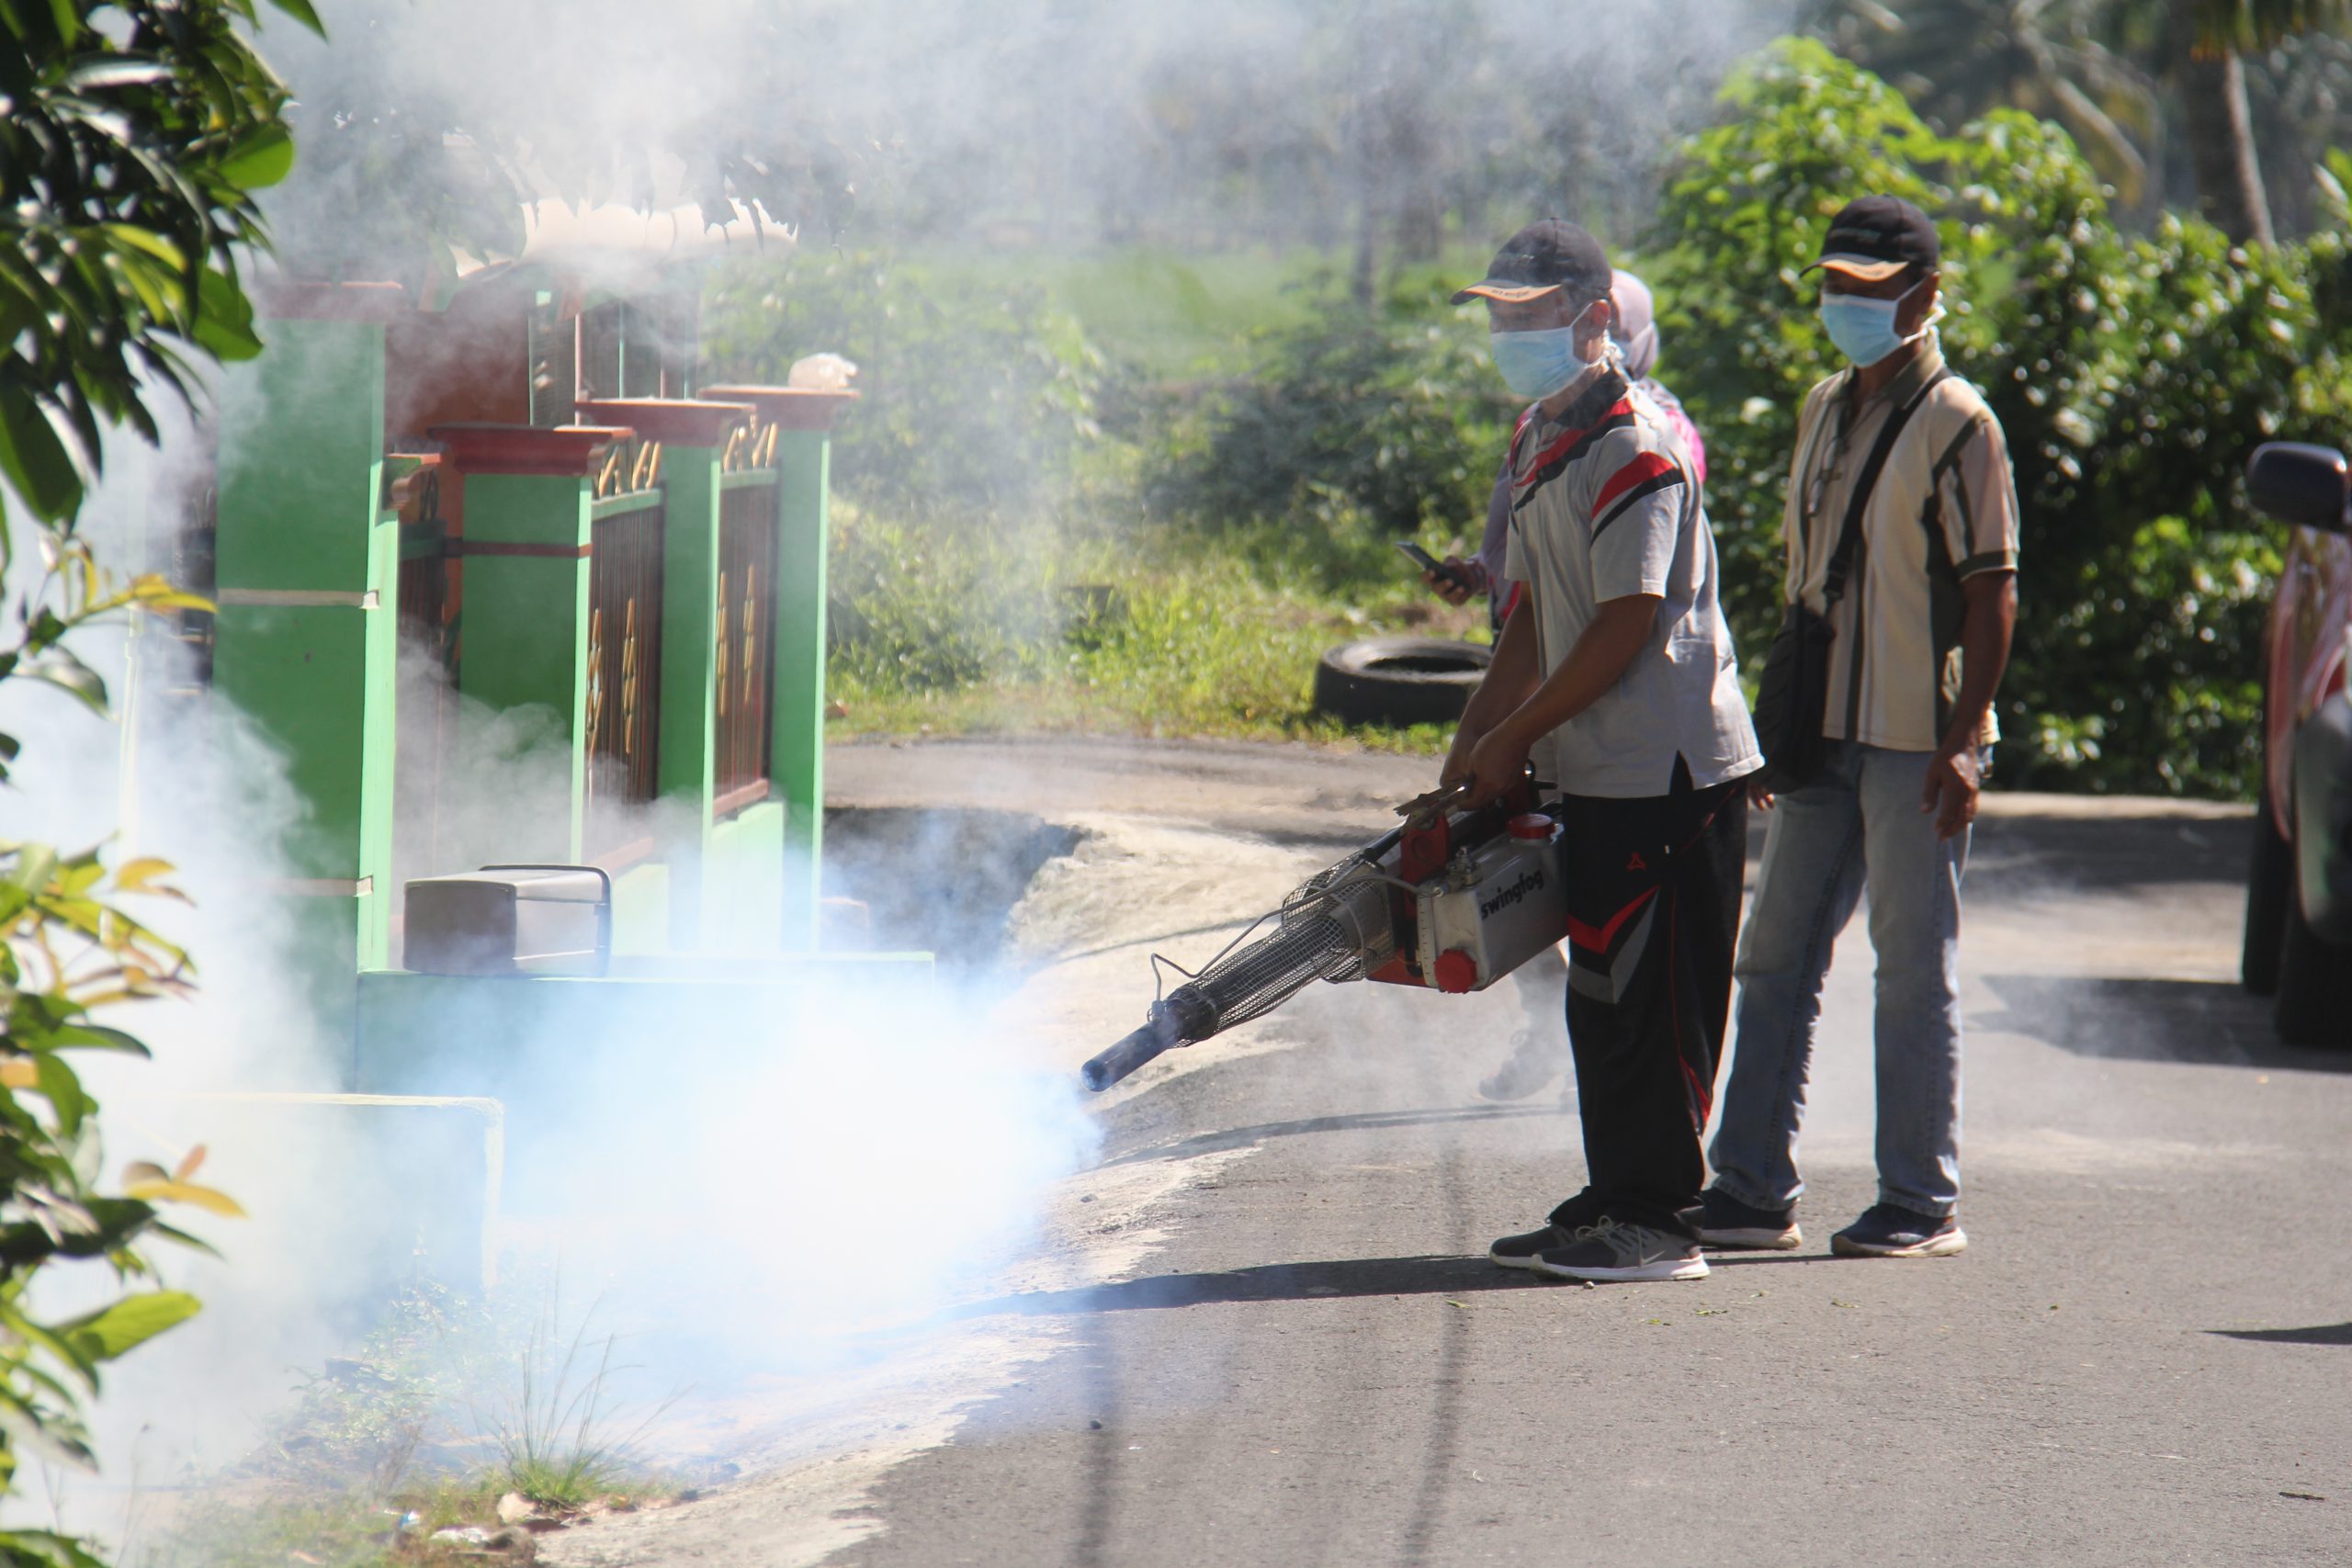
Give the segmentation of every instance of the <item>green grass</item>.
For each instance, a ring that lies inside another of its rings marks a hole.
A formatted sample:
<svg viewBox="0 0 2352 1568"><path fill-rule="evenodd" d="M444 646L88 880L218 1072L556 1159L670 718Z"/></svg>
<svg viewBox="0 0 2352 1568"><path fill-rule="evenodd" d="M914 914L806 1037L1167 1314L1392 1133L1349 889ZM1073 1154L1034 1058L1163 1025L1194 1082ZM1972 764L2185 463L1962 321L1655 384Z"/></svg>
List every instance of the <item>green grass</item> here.
<svg viewBox="0 0 2352 1568"><path fill-rule="evenodd" d="M1042 288L1053 304L1075 316L1098 348L1152 379L1172 379L1238 373L1249 365L1249 343L1255 334L1296 324L1311 315L1311 292L1331 264L1314 253L1245 252L1193 255L1155 248L1125 248L1082 255L984 251L944 264L974 279L1003 286Z"/></svg>
<svg viewBox="0 0 2352 1568"><path fill-rule="evenodd" d="M1054 305L1076 317L1092 344L1150 380L1166 381L1237 375L1250 369L1254 340L1312 319L1315 300L1343 287L1350 258L1346 249L1276 251L1257 246L1211 254L1136 245L1079 254L996 250L962 254L943 262L904 264L902 270L916 274L930 266L950 268L969 280L1007 288L1042 288ZM1434 287L1436 279L1466 280L1477 275L1490 255L1488 249L1456 244L1435 267L1414 269L1407 287Z"/></svg>
<svg viewBox="0 0 2352 1568"><path fill-rule="evenodd" d="M1325 570L1268 556L1268 542L1237 537L1071 542L1041 530L1032 540L957 540L859 518L845 528L840 583L865 636L837 649L829 680L831 698L848 711L828 722L828 737L1045 732L1315 740L1392 750L1437 752L1451 738L1441 726L1351 729L1312 710L1313 672L1323 651L1344 641L1391 634L1485 638L1484 607L1453 608L1428 595L1404 569L1343 561L1335 584ZM1393 552L1377 544L1364 553L1374 564Z"/></svg>
<svg viewBox="0 0 2352 1568"><path fill-rule="evenodd" d="M1141 517L1142 447L1125 436L1080 446L1028 522L1010 528L972 524L950 508L920 522L879 514L837 493L832 582L836 644L828 693L846 712L827 724L832 739L928 733L1075 732L1304 740L1420 752L1440 750L1451 736L1437 727L1351 729L1313 712L1311 684L1321 653L1342 641L1393 633L1485 638L1483 606L1454 611L1424 592L1383 534L1343 501L1316 502L1279 530L1210 532ZM1038 288L1114 361L1160 389L1248 373L1263 359L1266 335L1309 322L1343 285L1347 254L1244 249L1211 254L1130 246L1074 254L998 248L899 263L903 276L937 274L977 294ZM1487 251L1456 245L1441 263L1392 281L1400 294L1424 294L1478 271ZM1465 543L1429 529L1419 542L1442 554ZM1116 613L1088 617L1087 603L1110 604ZM897 512L905 502L868 498Z"/></svg>

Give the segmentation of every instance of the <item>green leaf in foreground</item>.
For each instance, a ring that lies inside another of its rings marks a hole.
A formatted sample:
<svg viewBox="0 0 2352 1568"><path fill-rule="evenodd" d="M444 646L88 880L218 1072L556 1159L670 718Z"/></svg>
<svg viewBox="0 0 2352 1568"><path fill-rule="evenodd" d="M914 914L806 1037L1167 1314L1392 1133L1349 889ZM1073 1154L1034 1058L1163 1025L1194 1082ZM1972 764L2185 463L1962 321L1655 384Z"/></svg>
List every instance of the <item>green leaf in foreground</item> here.
<svg viewBox="0 0 2352 1568"><path fill-rule="evenodd" d="M295 143L284 126L273 123L255 127L238 141L223 158L218 169L222 177L244 190L264 188L282 181L292 169L295 156Z"/></svg>
<svg viewBox="0 0 2352 1568"><path fill-rule="evenodd" d="M93 1363L114 1359L150 1338L194 1316L201 1306L197 1298L185 1292L165 1291L129 1296L100 1311L59 1325L56 1331Z"/></svg>
<svg viewBox="0 0 2352 1568"><path fill-rule="evenodd" d="M40 404L19 388L0 384L0 473L40 519L50 522L68 515L77 509L84 492L79 470Z"/></svg>
<svg viewBox="0 0 2352 1568"><path fill-rule="evenodd" d="M208 269L199 277L198 315L192 333L197 344L220 360L230 362L250 359L259 355L264 345L253 329L253 309L234 279L220 272Z"/></svg>

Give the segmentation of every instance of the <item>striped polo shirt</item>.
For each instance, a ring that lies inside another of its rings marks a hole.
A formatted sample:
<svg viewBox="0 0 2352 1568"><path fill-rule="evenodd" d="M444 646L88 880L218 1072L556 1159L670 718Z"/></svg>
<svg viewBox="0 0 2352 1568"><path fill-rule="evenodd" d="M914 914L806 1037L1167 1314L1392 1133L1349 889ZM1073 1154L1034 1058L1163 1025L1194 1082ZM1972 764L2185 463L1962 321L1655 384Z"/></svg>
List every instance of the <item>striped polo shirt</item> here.
<svg viewBox="0 0 2352 1568"><path fill-rule="evenodd" d="M2018 510L2002 430L1975 387L1949 376L1932 389L1897 437L1864 509L1861 541L1842 597L1829 615L1835 635L1824 730L1826 737L1905 751L1937 750L1962 685L1963 580L1988 570L2015 570L2018 551ZM1933 336L1894 381L1860 405L1849 393L1855 372L1845 369L1815 386L1801 410L1784 518L1789 560L1784 589L1819 613L1823 586L1858 475L1888 416L1945 364ZM1998 731L1989 710L1978 743L1991 745Z"/></svg>
<svg viewBox="0 0 2352 1568"><path fill-rule="evenodd" d="M1614 798L1658 797L1671 793L1678 758L1700 788L1750 773L1761 764L1719 602L1716 547L1681 440L1656 400L1611 369L1555 420L1536 411L1515 431L1510 451L1511 517L1505 562L1507 577L1529 584L1544 677L1560 666L1603 602L1639 594L1663 599L1648 641L1610 691L1537 744L1532 759L1539 774L1570 795Z"/></svg>

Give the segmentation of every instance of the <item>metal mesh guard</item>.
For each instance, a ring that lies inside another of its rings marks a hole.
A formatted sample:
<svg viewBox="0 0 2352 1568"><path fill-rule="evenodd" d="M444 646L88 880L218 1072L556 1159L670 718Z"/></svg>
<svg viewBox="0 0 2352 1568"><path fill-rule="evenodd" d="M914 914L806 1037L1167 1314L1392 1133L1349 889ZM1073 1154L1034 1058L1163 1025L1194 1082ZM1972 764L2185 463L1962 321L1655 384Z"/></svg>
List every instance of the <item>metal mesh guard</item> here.
<svg viewBox="0 0 2352 1568"><path fill-rule="evenodd" d="M1385 883L1372 876L1349 877L1360 863L1350 862L1319 874L1284 901L1278 931L1210 964L1189 987L1215 1013L1215 1033L1263 1015L1317 980L1345 981L1358 979L1393 956L1395 946Z"/></svg>
<svg viewBox="0 0 2352 1568"><path fill-rule="evenodd" d="M1245 946L1206 969L1188 987L1215 1010L1215 1033L1268 1012L1316 980L1361 967L1361 957L1340 921L1326 915L1285 923L1272 934Z"/></svg>

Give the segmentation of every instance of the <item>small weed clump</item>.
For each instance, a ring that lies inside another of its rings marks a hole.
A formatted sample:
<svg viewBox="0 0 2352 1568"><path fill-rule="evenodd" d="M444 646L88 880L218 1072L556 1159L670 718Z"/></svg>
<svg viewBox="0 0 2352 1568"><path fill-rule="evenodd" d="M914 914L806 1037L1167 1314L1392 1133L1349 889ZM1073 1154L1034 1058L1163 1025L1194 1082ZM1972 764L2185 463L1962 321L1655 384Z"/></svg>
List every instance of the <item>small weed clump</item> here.
<svg viewBox="0 0 2352 1568"><path fill-rule="evenodd" d="M590 1512L632 1508L674 1496L680 1489L642 1462L638 1443L667 1406L625 1411L616 1400L613 1337L591 1338L584 1320L564 1334L553 1286L529 1286L476 1303L427 1281L397 1292L358 1349L304 1380L297 1399L250 1456L208 1481L177 1506L153 1538L126 1543L124 1568L283 1568L288 1563L342 1568L435 1568L463 1562L533 1561L532 1536Z"/></svg>
<svg viewBox="0 0 2352 1568"><path fill-rule="evenodd" d="M500 1456L493 1474L507 1489L549 1510L574 1511L628 1490L644 1472L637 1456L639 1440L668 1406L666 1402L629 1418L615 1409L611 1390L615 1339L588 1340L584 1323L566 1339L560 1334L552 1310L532 1327L517 1359L510 1395L481 1423Z"/></svg>

